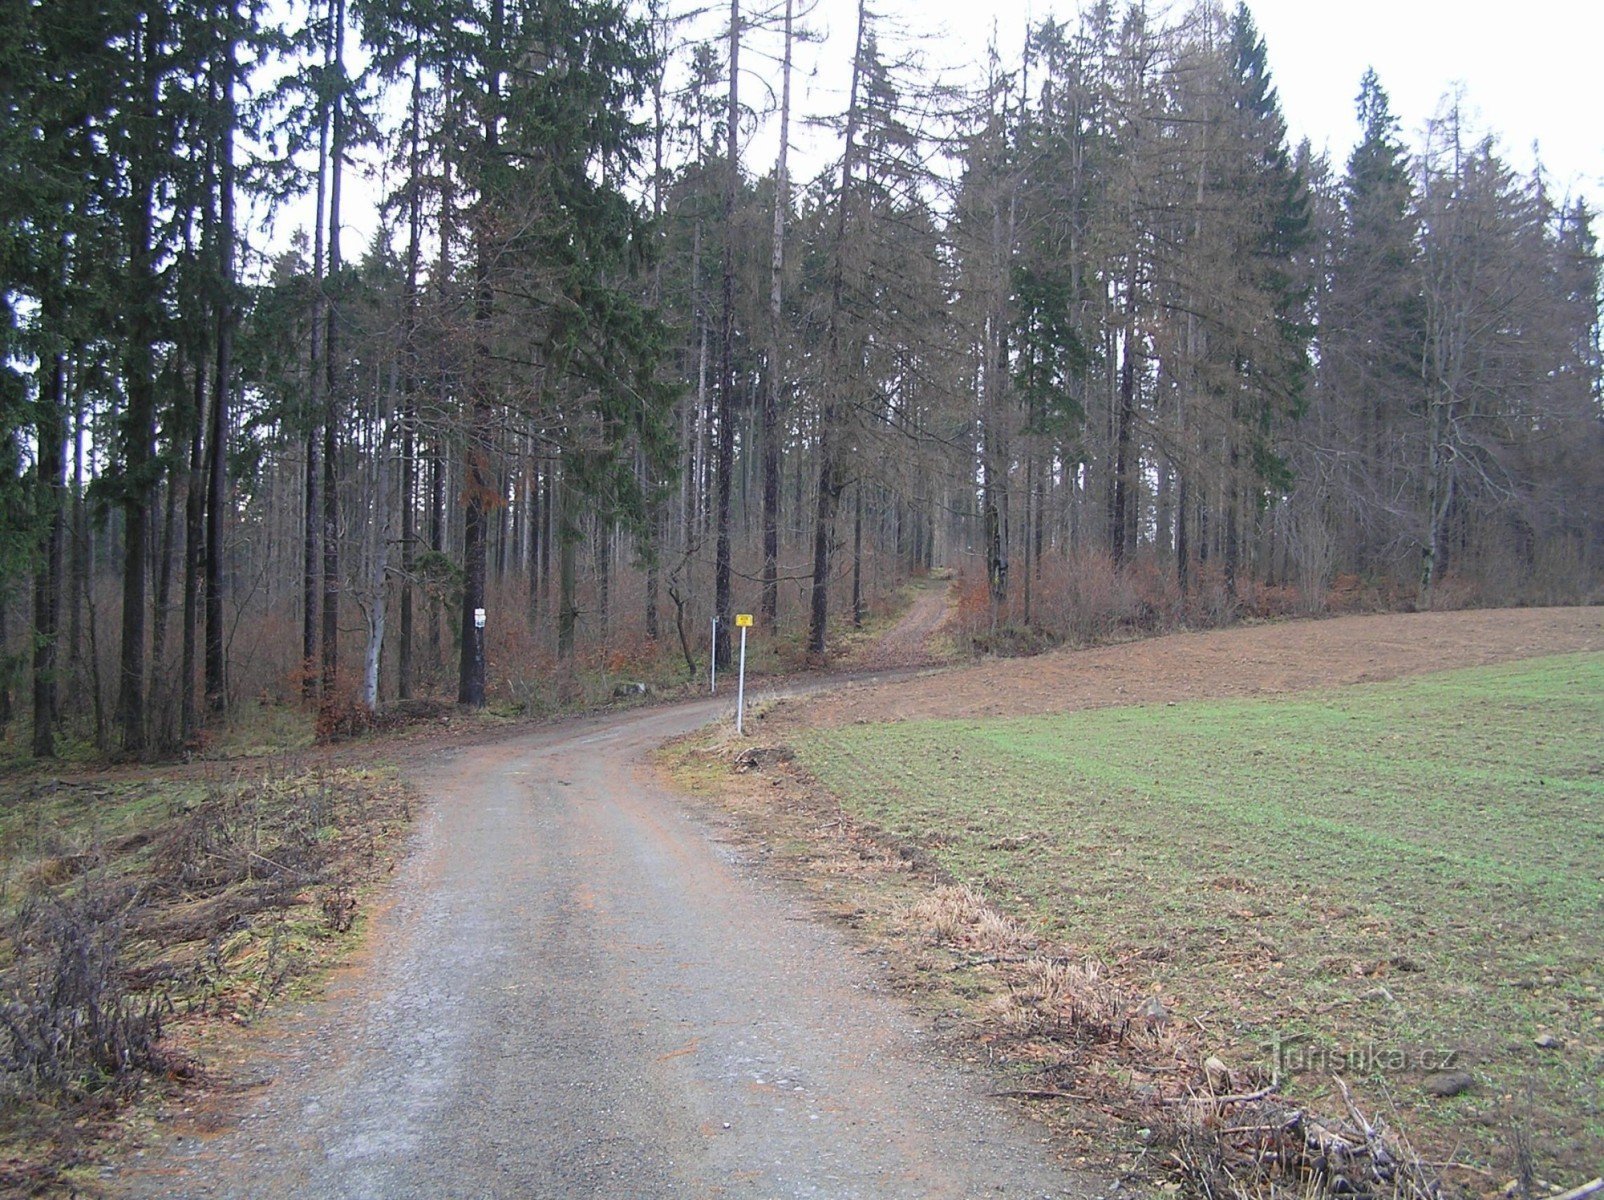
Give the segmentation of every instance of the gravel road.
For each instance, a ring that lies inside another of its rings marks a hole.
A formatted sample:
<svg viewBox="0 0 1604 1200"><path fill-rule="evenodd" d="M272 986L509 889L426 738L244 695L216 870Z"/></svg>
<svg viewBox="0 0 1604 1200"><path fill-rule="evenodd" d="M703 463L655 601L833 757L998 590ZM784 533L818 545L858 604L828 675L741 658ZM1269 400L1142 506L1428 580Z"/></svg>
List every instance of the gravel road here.
<svg viewBox="0 0 1604 1200"><path fill-rule="evenodd" d="M985 1094L991 1081L943 1060L896 998L879 992L874 963L656 783L643 763L646 750L729 707L706 702L572 721L510 742L448 751L414 775L430 800L417 843L372 931L370 956L275 1038L271 1080L248 1101L243 1119L212 1135L192 1129L125 1167L113 1185L136 1197L1019 1197L1108 1195L1101 1183L1055 1166L1037 1130Z"/></svg>

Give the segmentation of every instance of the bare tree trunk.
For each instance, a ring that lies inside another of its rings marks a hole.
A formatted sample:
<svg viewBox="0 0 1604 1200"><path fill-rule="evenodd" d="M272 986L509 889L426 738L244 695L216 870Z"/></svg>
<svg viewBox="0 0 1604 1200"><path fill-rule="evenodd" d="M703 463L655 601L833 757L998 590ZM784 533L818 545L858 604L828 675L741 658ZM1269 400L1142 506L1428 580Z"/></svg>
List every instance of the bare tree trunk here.
<svg viewBox="0 0 1604 1200"><path fill-rule="evenodd" d="M323 468L322 685L325 702L332 698L337 684L340 593L339 500L338 478L341 375L338 350L340 313L332 295L328 302L325 335L325 405L323 417ZM347 121L344 111L344 70L345 0L333 0L330 60L336 83L343 93L336 98L330 115L331 143L328 226L328 274L338 289L343 264L341 249L341 194Z"/></svg>
<svg viewBox="0 0 1604 1200"><path fill-rule="evenodd" d="M417 397L420 376L418 339L419 281L421 246L422 195L421 180L422 64L421 44L413 47L409 157L407 270L403 353L407 362L401 419L401 563L399 637L397 660L397 695L402 701L412 698L414 625L414 601L413 578L416 569Z"/></svg>
<svg viewBox="0 0 1604 1200"><path fill-rule="evenodd" d="M374 446L372 509L370 522L372 530L371 569L367 610L368 636L364 658L363 703L370 713L378 712L380 693L380 679L387 615L386 592L389 559L391 479L390 472L390 436L395 410L396 364L391 363L389 384L385 389L377 436Z"/></svg>
<svg viewBox="0 0 1604 1200"><path fill-rule="evenodd" d="M1037 535L1039 517L1036 510L1036 455L1033 440L1027 434L1025 493L1023 518L1024 524L1024 535L1023 539L1024 557L1022 577L1022 604L1021 623L1027 627L1031 624L1033 550L1039 555Z"/></svg>
<svg viewBox="0 0 1604 1200"><path fill-rule="evenodd" d="M851 603L853 624L854 628L861 628L863 616L862 571L862 536L863 514L862 481L860 477L854 488L852 595Z"/></svg>
<svg viewBox="0 0 1604 1200"><path fill-rule="evenodd" d="M594 538L594 561L596 580L596 615L597 619L596 636L604 641L607 637L609 628L611 596L611 565L613 531L607 518L597 516Z"/></svg>
<svg viewBox="0 0 1604 1200"><path fill-rule="evenodd" d="M1446 441L1448 400L1438 397L1428 399L1427 535L1422 548L1420 580L1417 607L1423 610L1431 609L1434 587L1440 572L1447 516L1452 507L1454 496L1454 476L1451 468L1452 452Z"/></svg>
<svg viewBox="0 0 1604 1200"><path fill-rule="evenodd" d="M430 457L429 541L431 552L436 556L445 554L446 464L437 439ZM432 598L430 604L429 639L430 671L438 670L441 664L443 649L442 618L441 605L437 598Z"/></svg>
<svg viewBox="0 0 1604 1200"><path fill-rule="evenodd" d="M830 548L836 511L844 480L835 428L838 410L835 389L841 385L843 368L840 341L840 324L843 305L848 201L852 185L856 138L860 116L858 107L862 59L867 29L867 0L859 0L848 110L845 129L841 188L838 200L830 305L826 333L826 368L829 372L821 404L818 434L819 469L813 533L813 572L810 600L809 646L811 654L821 657L826 653Z"/></svg>
<svg viewBox="0 0 1604 1200"><path fill-rule="evenodd" d="M189 483L187 469L171 471L164 491L162 521L155 575L154 624L151 641L152 661L158 674L153 682L151 707L156 720L160 722L159 730L153 730L154 741L164 747L172 742L176 725L172 711L172 686L179 682L167 669L167 640L178 537L177 507L180 487L185 489L186 500ZM198 405L193 420L200 420L203 407Z"/></svg>
<svg viewBox="0 0 1604 1200"><path fill-rule="evenodd" d="M451 138L447 136L441 166L438 259L432 283L443 311L446 306L451 270L451 252L455 234L455 199L453 163L449 155ZM428 529L430 550L437 560L446 553L446 529L447 468L442 433L437 430L431 439ZM442 605L436 593L429 598L429 665L431 673L440 669L443 657ZM437 400L442 412L449 411L448 363L443 359L438 363ZM450 120L452 73L448 65L442 73L441 88L447 97L448 129L455 134L455 122Z"/></svg>
<svg viewBox="0 0 1604 1200"><path fill-rule="evenodd" d="M537 618L545 600L541 562L546 553L547 530L550 519L546 499L547 493L546 474L536 436L532 431L529 437L529 453L527 498L530 510L529 515L530 536L527 559L528 619L531 634L538 636Z"/></svg>
<svg viewBox="0 0 1604 1200"><path fill-rule="evenodd" d="M74 374L73 479L71 503L71 548L69 577L67 581L69 644L75 680L79 675L84 657L84 597L91 556L90 537L85 499L85 407L82 386Z"/></svg>
<svg viewBox="0 0 1604 1200"><path fill-rule="evenodd" d="M642 532L644 543L642 554L646 571L644 609L645 628L648 639L655 643L660 635L660 617L661 559L666 530L666 499L659 485L655 467L641 449L637 455L637 468L647 505ZM649 7L650 25L656 63L652 83L653 117L653 154L652 199L653 228L661 232L664 206L664 158L666 130L664 97L668 24L663 15L662 0L651 0ZM662 291L662 256L658 255L653 264L650 288L650 304L655 309L660 306Z"/></svg>
<svg viewBox="0 0 1604 1200"><path fill-rule="evenodd" d="M305 445L306 469L304 496L302 695L309 700L317 693L320 680L315 668L318 659L321 624L322 494L322 420L324 413L324 329L328 319L328 301L326 289L326 222L330 125L329 105L323 103L319 115L319 138L313 256L313 306L307 381L308 420Z"/></svg>
<svg viewBox="0 0 1604 1200"><path fill-rule="evenodd" d="M779 408L783 363L782 296L785 233L789 207L788 150L793 52L794 0L786 0L785 6L779 141L775 174L775 192L771 246L769 307L770 335L768 371L762 411L762 521L763 555L761 609L764 626L771 634L777 632L778 584L779 505L781 486Z"/></svg>
<svg viewBox="0 0 1604 1200"><path fill-rule="evenodd" d="M45 419L40 420L36 482L43 521L39 547L39 560L35 569L32 752L36 758L54 758L58 715L58 673L60 662L60 619L65 540L66 442L68 435L66 408L66 357L59 350L49 357L43 407ZM51 313L53 327L60 329L59 314Z"/></svg>
<svg viewBox="0 0 1604 1200"><path fill-rule="evenodd" d="M14 704L12 686L15 659L8 654L8 614L10 602L10 593L0 589L0 735L4 734L14 717Z"/></svg>
<svg viewBox="0 0 1604 1200"><path fill-rule="evenodd" d="M1188 517L1190 509L1188 474L1183 465L1178 471L1177 494L1175 520L1176 563L1178 590L1183 598L1188 595L1190 583L1190 551Z"/></svg>
<svg viewBox="0 0 1604 1200"><path fill-rule="evenodd" d="M579 614L577 602L577 549L581 536L577 523L576 502L570 473L565 465L556 484L557 510L555 517L555 535L558 546L558 658L565 662L571 660L574 650L577 622Z"/></svg>
<svg viewBox="0 0 1604 1200"><path fill-rule="evenodd" d="M1126 296L1122 331L1118 397L1116 410L1113 472L1108 533L1110 552L1116 566L1124 562L1127 550L1127 509L1130 503L1131 477L1131 435L1135 412L1136 372L1137 309L1135 256L1133 251Z"/></svg>
<svg viewBox="0 0 1604 1200"><path fill-rule="evenodd" d="M718 400L715 589L715 611L718 621L714 652L719 667L728 666L731 656L731 503L735 437L733 393L735 384L734 351L734 215L737 190L739 186L738 97L740 33L739 0L730 0L729 69L726 144L727 159L723 206L723 253L720 351L721 381Z"/></svg>
<svg viewBox="0 0 1604 1200"><path fill-rule="evenodd" d="M227 445L235 318L235 163L234 159L236 44L229 29L220 62L223 118L218 147L218 211L217 248L219 272L216 320L216 354L207 467L205 626L205 688L207 709L215 715L227 710L227 690L224 606L225 592L224 530L227 492ZM231 25L236 14L232 0L224 6L224 17Z"/></svg>
<svg viewBox="0 0 1604 1200"><path fill-rule="evenodd" d="M1227 454L1228 471L1224 487L1225 517L1223 555L1223 571L1226 597L1234 602L1238 593L1238 577L1240 546L1240 502L1242 490L1239 478L1240 460L1238 423L1240 418L1238 402L1234 397L1231 406L1231 419L1227 436L1229 444Z"/></svg>
<svg viewBox="0 0 1604 1200"><path fill-rule="evenodd" d="M185 565L182 622L182 643L179 688L180 712L180 741L187 745L199 730L201 722L200 710L194 685L198 658L197 645L201 624L204 563L204 492L200 483L204 460L204 432L206 424L207 373L204 363L197 362L194 386L194 419L189 431L188 461L183 474L185 494Z"/></svg>
<svg viewBox="0 0 1604 1200"><path fill-rule="evenodd" d="M146 613L151 487L147 480L155 457L156 382L153 346L156 340L154 222L157 201L154 171L159 40L153 26L165 16L154 10L145 17L138 48L142 93L133 123L138 132L129 183L125 223L128 239L129 314L123 366L127 384L127 403L123 417L125 485L121 506L124 518L125 549L122 598L122 628L117 711L123 749L134 758L146 755L147 627Z"/></svg>
<svg viewBox="0 0 1604 1200"><path fill-rule="evenodd" d="M487 539L494 484L489 459L493 438L487 380L482 377L490 352L490 324L494 309L491 287L490 197L481 193L476 221L475 303L474 322L476 339L467 466L463 553L464 570L458 703L479 708L486 702L485 630L477 620L486 603ZM494 0L491 19L491 53L494 57L487 74L483 129L484 161L493 161L498 152L502 76L500 66L505 13L504 0Z"/></svg>

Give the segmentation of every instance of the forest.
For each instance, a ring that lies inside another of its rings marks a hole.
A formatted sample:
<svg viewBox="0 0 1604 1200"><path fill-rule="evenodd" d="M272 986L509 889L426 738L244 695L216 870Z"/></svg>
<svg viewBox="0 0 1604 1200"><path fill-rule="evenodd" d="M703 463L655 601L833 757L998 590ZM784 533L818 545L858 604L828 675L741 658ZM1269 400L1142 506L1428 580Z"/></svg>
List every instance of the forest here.
<svg viewBox="0 0 1604 1200"><path fill-rule="evenodd" d="M959 635L980 651L1009 652L1119 633L1333 609L1597 602L1604 563L1604 436L1598 251L1587 204L1515 170L1451 94L1418 138L1406 139L1380 78L1355 79L1357 148L1339 164L1291 142L1251 10L1099 0L978 57L977 78L961 88L926 71L903 37L858 0L844 103L823 122L793 112L795 46L811 33L799 0L688 10L665 0L0 0L0 721L21 752L48 759L77 744L140 759L199 747L243 706L268 702L341 717L425 699L534 708L579 694L584 677L687 677L728 652L733 613L750 612L777 663L818 663L914 575L955 571ZM355 204L378 204L377 232L359 245L350 232ZM792 170L801 141L829 147L822 169ZM753 161L758 127L777 132L778 153Z"/></svg>

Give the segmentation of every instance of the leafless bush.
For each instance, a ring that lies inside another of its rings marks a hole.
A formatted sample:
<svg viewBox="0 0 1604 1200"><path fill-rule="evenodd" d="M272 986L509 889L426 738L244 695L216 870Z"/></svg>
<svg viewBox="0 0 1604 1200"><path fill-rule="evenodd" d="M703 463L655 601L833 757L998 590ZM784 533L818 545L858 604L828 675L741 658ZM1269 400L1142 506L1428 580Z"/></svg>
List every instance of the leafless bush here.
<svg viewBox="0 0 1604 1200"><path fill-rule="evenodd" d="M1291 551L1295 567L1302 610L1308 613L1317 613L1325 610L1328 589L1336 564L1336 541L1322 514L1304 511L1291 524Z"/></svg>
<svg viewBox="0 0 1604 1200"><path fill-rule="evenodd" d="M161 998L128 994L119 971L118 954L126 921L139 902L137 894L126 888L113 889L90 881L70 895L41 897L24 906L10 934L16 952L10 995L0 1007L0 1065L12 1090L23 1095L87 1092L107 1082L121 1080L134 1070L160 1068Z"/></svg>
<svg viewBox="0 0 1604 1200"><path fill-rule="evenodd" d="M1060 600L1043 606L1068 639L1080 642L1094 642L1108 637L1124 626L1139 622L1146 614L1133 580L1117 568L1109 555L1104 551L1088 550L1067 559L1059 560L1043 571L1041 590L1044 596L1058 596Z"/></svg>

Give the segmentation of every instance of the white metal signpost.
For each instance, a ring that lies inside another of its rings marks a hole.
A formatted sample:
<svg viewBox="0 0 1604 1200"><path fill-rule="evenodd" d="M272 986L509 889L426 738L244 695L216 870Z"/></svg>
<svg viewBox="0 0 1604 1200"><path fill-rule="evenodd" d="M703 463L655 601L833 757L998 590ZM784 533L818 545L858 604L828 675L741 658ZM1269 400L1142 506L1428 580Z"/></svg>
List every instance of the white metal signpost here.
<svg viewBox="0 0 1604 1200"><path fill-rule="evenodd" d="M753 614L735 614L735 624L740 630L740 640L736 726L738 734L744 734L744 683L745 661L747 631L753 624Z"/></svg>

